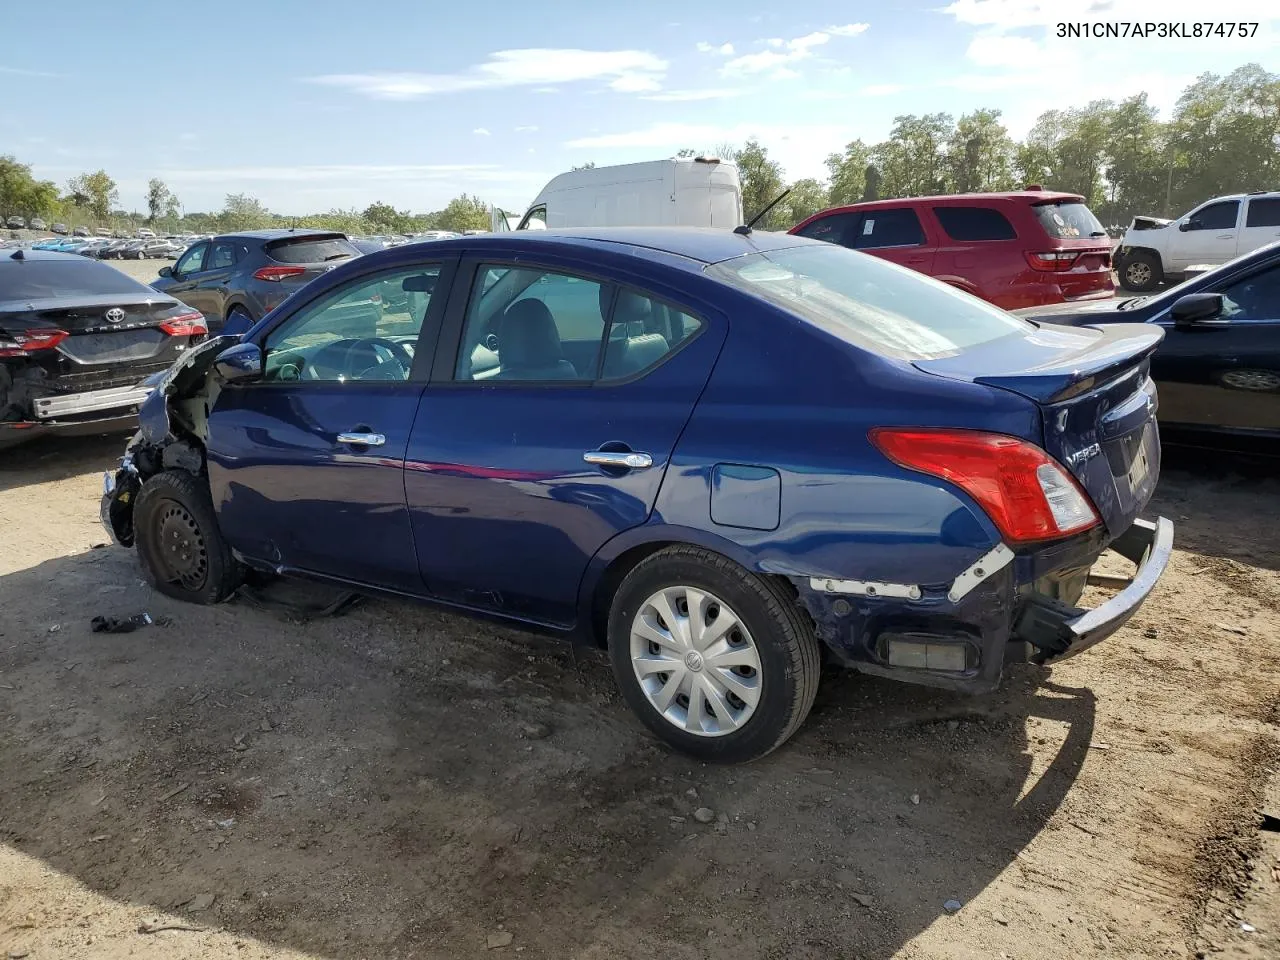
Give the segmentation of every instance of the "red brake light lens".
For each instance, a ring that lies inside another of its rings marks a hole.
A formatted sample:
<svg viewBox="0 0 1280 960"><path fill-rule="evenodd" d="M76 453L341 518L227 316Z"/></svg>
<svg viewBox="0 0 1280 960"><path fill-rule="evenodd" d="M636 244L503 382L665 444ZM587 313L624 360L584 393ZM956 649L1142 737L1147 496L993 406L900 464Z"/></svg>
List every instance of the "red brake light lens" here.
<svg viewBox="0 0 1280 960"><path fill-rule="evenodd" d="M1051 251L1049 252L1026 252L1025 256L1028 263L1033 269L1046 272L1068 272L1073 268L1079 255L1077 252L1063 251Z"/></svg>
<svg viewBox="0 0 1280 960"><path fill-rule="evenodd" d="M1016 544L1054 539L1088 529L1101 522L1095 508L1073 477L1040 447L1016 437L970 430L913 428L878 428L870 431L870 440L887 458L904 467L944 479L960 487L980 505L1008 542Z"/></svg>
<svg viewBox="0 0 1280 960"><path fill-rule="evenodd" d="M41 351L54 349L69 335L66 331L55 329L43 329L41 330L29 330L24 333L8 335L0 335L0 357L14 357L25 356Z"/></svg>
<svg viewBox="0 0 1280 960"><path fill-rule="evenodd" d="M208 328L203 315L197 312L191 312L172 317L160 324L160 329L170 336L186 336L203 335L208 333Z"/></svg>
<svg viewBox="0 0 1280 960"><path fill-rule="evenodd" d="M307 269L302 266L285 266L269 266L260 268L253 274L256 279L273 282L279 282L286 279L302 275Z"/></svg>

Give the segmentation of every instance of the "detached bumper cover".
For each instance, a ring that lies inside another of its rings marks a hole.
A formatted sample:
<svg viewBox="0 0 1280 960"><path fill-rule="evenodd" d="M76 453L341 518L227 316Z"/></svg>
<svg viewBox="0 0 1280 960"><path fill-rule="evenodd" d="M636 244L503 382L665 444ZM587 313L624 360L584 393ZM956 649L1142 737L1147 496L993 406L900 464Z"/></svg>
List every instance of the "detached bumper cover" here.
<svg viewBox="0 0 1280 960"><path fill-rule="evenodd" d="M1110 548L1138 565L1133 579L1118 593L1094 609L1085 610L1043 596L1033 595L1026 598L1014 631L1015 638L1030 644L1034 651L1029 659L1038 663L1055 663L1077 655L1112 635L1130 619L1151 593L1169 563L1173 546L1173 524L1168 519L1160 518L1154 522L1138 520L1111 544Z"/></svg>

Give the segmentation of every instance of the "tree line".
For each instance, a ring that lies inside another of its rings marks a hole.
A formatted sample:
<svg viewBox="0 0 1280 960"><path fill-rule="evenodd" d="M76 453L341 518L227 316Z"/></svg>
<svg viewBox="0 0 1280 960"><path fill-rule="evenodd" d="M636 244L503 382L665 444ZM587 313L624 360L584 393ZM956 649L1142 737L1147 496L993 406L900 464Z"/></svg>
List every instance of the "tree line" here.
<svg viewBox="0 0 1280 960"><path fill-rule="evenodd" d="M871 145L856 139L825 159L827 177L786 181L781 167L756 138L742 145L722 144L707 152L737 163L742 181L745 214L754 217L788 188L791 192L758 223L762 229L786 229L825 207L868 200L961 192L1010 190L1031 184L1082 195L1105 226L1123 226L1138 214L1177 216L1208 198L1231 193L1280 188L1280 76L1249 63L1224 76L1205 73L1184 89L1169 120L1162 121L1144 93L1117 101L1099 99L1084 106L1044 111L1021 143L1011 138L998 109L981 108L956 118L946 113L897 116L888 139ZM460 195L441 210L417 215L378 201L363 210L337 210L301 217L273 214L256 197L229 194L220 212L184 213L176 196L157 178L149 183L146 214L119 211L117 185L102 169L70 179L64 193L53 182L34 180L28 167L9 156L0 157L0 213L107 226L145 221L171 231L209 232L280 225L318 227L360 234L489 228L489 206L476 196Z"/></svg>

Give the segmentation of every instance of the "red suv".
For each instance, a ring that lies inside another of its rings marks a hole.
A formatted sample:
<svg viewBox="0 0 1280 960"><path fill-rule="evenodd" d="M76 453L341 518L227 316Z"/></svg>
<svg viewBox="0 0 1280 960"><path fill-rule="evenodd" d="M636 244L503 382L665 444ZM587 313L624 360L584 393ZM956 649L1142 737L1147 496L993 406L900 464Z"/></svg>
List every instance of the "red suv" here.
<svg viewBox="0 0 1280 960"><path fill-rule="evenodd" d="M936 278L1008 310L1113 295L1111 239L1080 196L1031 188L1020 192L963 194L867 202L822 211L791 229L789 233L836 243L875 255Z"/></svg>

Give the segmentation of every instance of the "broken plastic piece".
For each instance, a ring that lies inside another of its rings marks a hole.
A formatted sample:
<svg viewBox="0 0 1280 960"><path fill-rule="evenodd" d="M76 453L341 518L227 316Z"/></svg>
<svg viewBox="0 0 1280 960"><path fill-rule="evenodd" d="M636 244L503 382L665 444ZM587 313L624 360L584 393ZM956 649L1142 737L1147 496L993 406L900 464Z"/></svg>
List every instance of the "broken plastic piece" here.
<svg viewBox="0 0 1280 960"><path fill-rule="evenodd" d="M91 631L97 633L111 633L116 634L132 632L142 627L156 624L165 625L169 622L168 618L161 617L157 618L152 617L149 613L145 612L122 618L105 616L95 616L91 621Z"/></svg>

